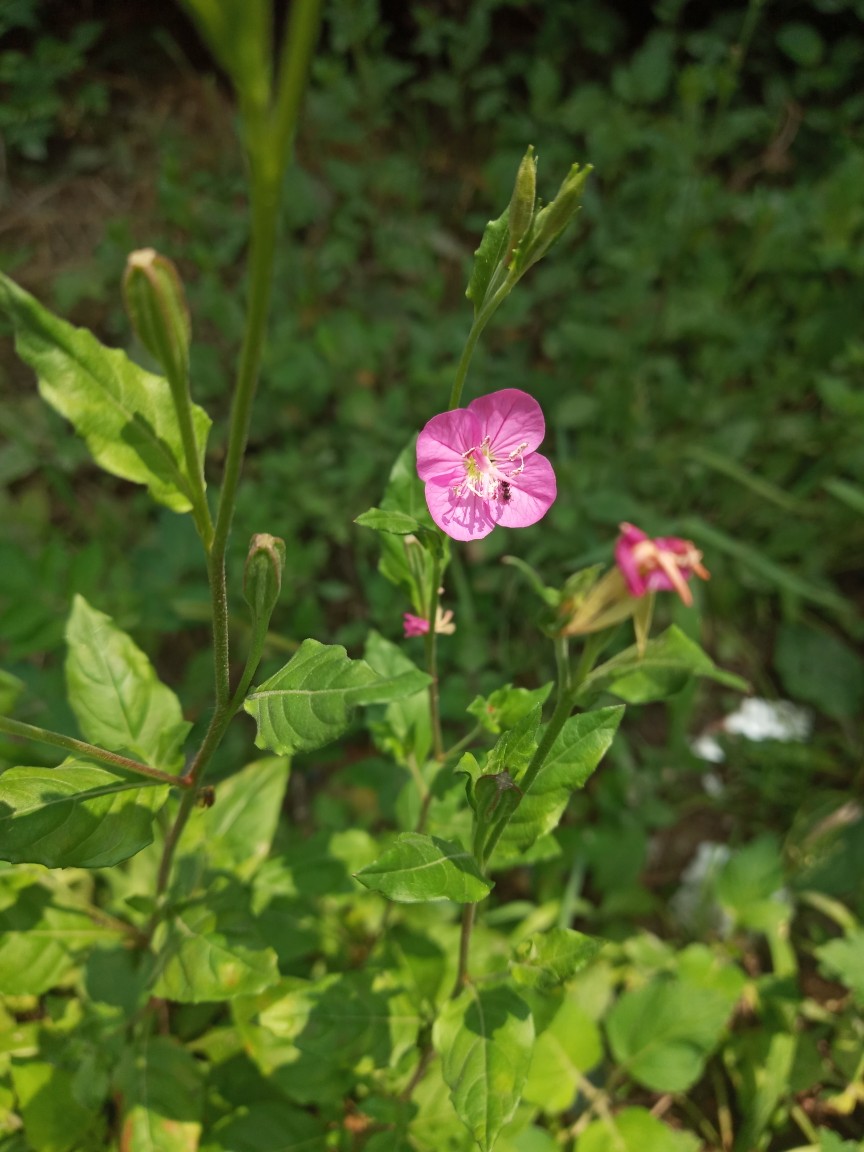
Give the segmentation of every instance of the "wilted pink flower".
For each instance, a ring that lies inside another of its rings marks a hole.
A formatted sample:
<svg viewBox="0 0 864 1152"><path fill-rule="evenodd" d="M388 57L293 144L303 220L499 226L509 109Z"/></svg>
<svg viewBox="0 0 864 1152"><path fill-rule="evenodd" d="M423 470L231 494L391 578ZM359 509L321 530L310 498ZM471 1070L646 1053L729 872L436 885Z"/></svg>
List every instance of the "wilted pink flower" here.
<svg viewBox="0 0 864 1152"><path fill-rule="evenodd" d="M661 537L652 540L640 529L629 523L621 523L620 534L615 546L616 562L632 596L639 597L650 591L675 590L686 605L692 605L693 597L687 583L694 574L705 581L710 577L702 562L702 554L691 541L675 537Z"/></svg>
<svg viewBox="0 0 864 1152"><path fill-rule="evenodd" d="M429 623L427 619L407 612L403 614L404 638L410 638L423 635L429 632ZM453 610L444 611L438 606L435 625L435 632L441 634L451 634L455 633L456 626L453 622Z"/></svg>
<svg viewBox="0 0 864 1152"><path fill-rule="evenodd" d="M545 422L538 402L519 389L504 389L472 401L466 409L456 409L433 417L419 435L417 445L418 476L425 482L425 496L432 519L447 534L458 541L485 538L498 523L507 527L529 526L542 518L556 498L556 480L550 461L535 451L544 438Z"/></svg>
<svg viewBox="0 0 864 1152"><path fill-rule="evenodd" d="M429 631L429 622L425 619L408 612L403 613L404 637L409 638L424 635Z"/></svg>

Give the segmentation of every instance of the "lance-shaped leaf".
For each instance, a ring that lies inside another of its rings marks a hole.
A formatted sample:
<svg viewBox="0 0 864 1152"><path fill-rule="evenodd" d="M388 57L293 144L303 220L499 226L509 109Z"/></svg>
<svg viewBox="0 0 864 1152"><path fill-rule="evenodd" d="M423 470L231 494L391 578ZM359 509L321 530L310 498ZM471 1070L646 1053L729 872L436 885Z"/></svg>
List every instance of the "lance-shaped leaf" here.
<svg viewBox="0 0 864 1152"><path fill-rule="evenodd" d="M122 1101L121 1147L132 1152L193 1152L198 1148L204 1103L202 1064L174 1038L152 1036L143 1031L135 1046L126 1049L117 1079Z"/></svg>
<svg viewBox="0 0 864 1152"><path fill-rule="evenodd" d="M132 856L152 841L152 825L155 814L166 801L169 788L142 782L141 778L125 779L108 770L71 758L57 768L31 767L13 767L0 775L0 857L13 863L37 863L52 867L108 867Z"/></svg>
<svg viewBox="0 0 864 1152"><path fill-rule="evenodd" d="M159 681L149 659L126 634L116 627L110 617L90 607L84 598L77 595L65 631L69 649L66 662L66 676L69 701L85 738L92 743L120 752L125 752L165 771L176 771L181 763L180 747L190 727L183 719L179 702L173 692Z"/></svg>
<svg viewBox="0 0 864 1152"><path fill-rule="evenodd" d="M337 738L349 724L353 707L360 705L386 703L415 693L429 683L429 677L416 669L391 677L379 676L364 660L351 660L343 647L306 639L290 662L272 677L250 692L243 705L259 726L255 745L282 754L316 749Z"/></svg>
<svg viewBox="0 0 864 1152"><path fill-rule="evenodd" d="M736 690L747 691L749 686L746 681L717 667L707 654L678 628L673 626L660 636L648 643L642 656L634 645L598 667L586 678L580 693L580 700L590 699L602 691L610 692L629 703L643 703L665 699L682 689L692 676L707 677Z"/></svg>
<svg viewBox="0 0 864 1152"><path fill-rule="evenodd" d="M482 875L473 856L458 844L418 833L404 833L395 842L380 858L357 873L356 878L368 888L380 892L396 902L411 903L449 900L459 903L472 903L483 899L493 887Z"/></svg>
<svg viewBox="0 0 864 1152"><path fill-rule="evenodd" d="M487 222L480 245L476 251L466 295L473 302L475 318L481 310L489 295L494 273L498 270L507 254L509 247L509 205L498 219Z"/></svg>
<svg viewBox="0 0 864 1152"><path fill-rule="evenodd" d="M58 318L6 277L0 274L0 307L10 315L16 330L16 348L21 358L35 370L43 399L70 422L85 439L96 463L111 474L145 485L157 501L180 513L192 508L189 483L174 406L167 381L136 366L122 351L105 347L87 329L79 329ZM202 459L211 419L201 408L193 405L193 420L199 455Z"/></svg>
<svg viewBox="0 0 864 1152"><path fill-rule="evenodd" d="M624 711L621 705L579 714L570 718L565 724L554 743L539 774L528 792L524 796L506 828L493 856L493 867L513 858L530 848L539 837L552 831L560 821L572 792L583 787L610 746Z"/></svg>
<svg viewBox="0 0 864 1152"><path fill-rule="evenodd" d="M154 995L186 1003L228 1000L241 995L254 995L275 984L279 978L276 952L264 944L250 911L250 896L247 890L232 880L221 878L210 885L206 901L196 901L174 911L156 942L162 964L153 989Z"/></svg>
<svg viewBox="0 0 864 1152"><path fill-rule="evenodd" d="M490 1152L502 1128L514 1116L528 1074L535 1034L533 1019L527 1004L510 987L500 986L481 989L471 986L445 1005L433 1028L433 1045L441 1058L443 1076L449 1087L453 1106L483 1152Z"/></svg>

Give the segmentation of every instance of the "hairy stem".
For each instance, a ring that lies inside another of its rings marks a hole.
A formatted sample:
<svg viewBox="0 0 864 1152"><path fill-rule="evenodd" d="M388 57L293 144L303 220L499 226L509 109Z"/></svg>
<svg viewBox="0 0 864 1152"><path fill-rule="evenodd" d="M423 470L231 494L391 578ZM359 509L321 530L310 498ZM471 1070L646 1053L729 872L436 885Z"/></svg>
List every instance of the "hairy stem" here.
<svg viewBox="0 0 864 1152"><path fill-rule="evenodd" d="M140 775L159 782L183 788L190 786L185 777L171 774L149 766L143 763L80 740L46 729L0 716L0 730L16 737L62 748L90 759Z"/></svg>
<svg viewBox="0 0 864 1152"><path fill-rule="evenodd" d="M430 626L425 636L425 647L427 671L431 679L428 691L430 716L433 741L433 752L436 760L441 761L444 755L440 714L439 683L437 665L437 634L435 628L439 605L441 568L440 558L436 555L433 561L430 598L427 618Z"/></svg>
<svg viewBox="0 0 864 1152"><path fill-rule="evenodd" d="M451 999L455 999L470 981L469 970L470 943L476 916L477 905L473 903L463 905L460 940L458 971L455 984L451 994Z"/></svg>

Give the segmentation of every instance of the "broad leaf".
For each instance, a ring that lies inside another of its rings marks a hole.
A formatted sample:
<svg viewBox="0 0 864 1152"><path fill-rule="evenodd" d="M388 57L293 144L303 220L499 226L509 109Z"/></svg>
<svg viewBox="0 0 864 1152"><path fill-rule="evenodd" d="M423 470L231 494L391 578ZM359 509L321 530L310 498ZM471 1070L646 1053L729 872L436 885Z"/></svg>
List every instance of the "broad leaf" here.
<svg viewBox="0 0 864 1152"><path fill-rule="evenodd" d="M398 511L389 511L377 508L372 508L355 519L356 524L380 532L385 532L397 535L415 534L420 531L422 526L416 518L406 513Z"/></svg>
<svg viewBox="0 0 864 1152"><path fill-rule="evenodd" d="M252 762L234 775L216 785L215 802L212 807L193 813L185 831L180 850L184 855L204 845L209 863L214 868L223 868L244 880L251 878L266 858L279 820L291 762L284 757L267 757Z"/></svg>
<svg viewBox="0 0 864 1152"><path fill-rule="evenodd" d="M246 1104L214 1125L202 1147L202 1152L310 1152L326 1148L329 1123L326 1119L294 1106L284 1100L256 1100L252 1109Z"/></svg>
<svg viewBox="0 0 864 1152"><path fill-rule="evenodd" d="M48 1061L25 1060L13 1062L11 1071L20 1114L27 1136L27 1147L44 1152L72 1152L84 1146L92 1146L87 1139L88 1131L95 1127L98 1114L81 1103L73 1072Z"/></svg>
<svg viewBox="0 0 864 1152"><path fill-rule="evenodd" d="M337 645L328 646L307 638L289 664L247 695L244 707L255 719L258 726L256 745L282 754L316 749L336 739L348 726L354 706L389 702L415 693L429 683L429 677L417 669L392 677L380 677L365 661L349 659L344 648Z"/></svg>
<svg viewBox="0 0 864 1152"><path fill-rule="evenodd" d="M411 903L450 900L459 903L474 903L486 897L492 886L482 875L473 856L460 845L418 833L403 833L380 858L357 873L356 878L368 888L380 892L397 902Z"/></svg>
<svg viewBox="0 0 864 1152"><path fill-rule="evenodd" d="M155 940L161 966L153 989L154 995L186 1003L228 1000L238 996L256 994L278 982L278 965L275 951L264 944L249 910L248 892L238 884L226 878L209 883L206 900L195 901L175 910Z"/></svg>
<svg viewBox="0 0 864 1152"><path fill-rule="evenodd" d="M824 971L840 979L852 992L854 997L859 1003L864 1004L864 930L858 929L845 938L834 939L816 949L816 954Z"/></svg>
<svg viewBox="0 0 864 1152"><path fill-rule="evenodd" d="M65 667L69 701L84 736L90 742L118 752L125 752L165 771L177 771L182 763L180 747L191 725L184 721L178 699L170 689L159 681L149 659L126 634L116 627L110 617L92 608L82 596L76 595L66 629L66 638L69 649Z"/></svg>
<svg viewBox="0 0 864 1152"><path fill-rule="evenodd" d="M397 762L406 764L412 756L415 764L424 764L432 745L432 734L428 695L425 688L413 695L403 697L388 704L384 710L384 717L381 723L374 721L369 725L378 747L392 755ZM418 671L401 647L387 640L374 630L368 633L364 657L376 673L387 678Z"/></svg>
<svg viewBox="0 0 864 1152"><path fill-rule="evenodd" d="M190 488L174 406L167 381L136 366L122 351L105 347L87 330L76 328L52 314L7 277L0 275L0 305L10 316L16 329L16 348L20 356L36 371L41 397L70 422L85 439L96 463L112 474L146 486L157 501L180 513L191 509ZM199 455L202 459L211 420L201 408L193 405L193 419Z"/></svg>
<svg viewBox="0 0 864 1152"><path fill-rule="evenodd" d="M59 906L53 902L51 893L40 884L30 884L18 893L16 901L0 911L0 986L7 995L40 995L56 985L75 963L76 954L99 942L109 941L118 935L95 921L83 911Z"/></svg>
<svg viewBox="0 0 864 1152"><path fill-rule="evenodd" d="M553 831L563 815L573 791L583 787L610 746L624 711L621 705L579 714L569 719L556 739L538 776L529 792L525 794L509 823L493 856L493 867L501 865L530 848L538 838Z"/></svg>
<svg viewBox="0 0 864 1152"><path fill-rule="evenodd" d="M70 759L57 768L17 767L9 769L0 775L0 858L16 863L26 862L43 864L49 867L108 867L132 856L152 841L152 824L155 815L167 799L169 787L125 778L89 763Z"/></svg>
<svg viewBox="0 0 864 1152"><path fill-rule="evenodd" d="M198 1147L203 1115L203 1075L201 1063L177 1041L166 1036L153 1036L143 1031L134 1048L127 1049L118 1077L122 1098L122 1147L125 1152L194 1152Z"/></svg>
<svg viewBox="0 0 864 1152"><path fill-rule="evenodd" d="M467 298L474 304L474 313L476 318L486 300L493 277L501 262L507 254L509 239L509 206L500 217L487 223L480 244L474 255L474 262L466 293Z"/></svg>
<svg viewBox="0 0 864 1152"><path fill-rule="evenodd" d="M534 934L520 944L511 963L511 970L516 983L542 991L549 991L566 981L587 965L603 946L604 942L571 929L553 928L546 932Z"/></svg>
<svg viewBox="0 0 864 1152"><path fill-rule="evenodd" d="M443 1075L449 1087L453 1106L483 1152L490 1152L502 1128L515 1114L528 1073L534 1041L534 1024L528 1005L508 987L501 985L482 989L470 985L456 999L448 1001L434 1023L433 1044L441 1059Z"/></svg>
<svg viewBox="0 0 864 1152"><path fill-rule="evenodd" d="M607 1016L606 1027L612 1052L625 1071L645 1087L658 1092L684 1092L702 1076L707 1057L719 1041L734 1006L737 994L730 995L715 988L700 987L688 982L658 978L644 986L624 993Z"/></svg>
<svg viewBox="0 0 864 1152"><path fill-rule="evenodd" d="M603 1058L603 1046L599 1028L574 997L566 997L561 1003L548 1025L538 1032L524 1093L525 1100L538 1106L550 1116L568 1109L576 1097L583 1079Z"/></svg>
<svg viewBox="0 0 864 1152"><path fill-rule="evenodd" d="M5 716L10 715L18 698L23 691L25 686L22 681L7 671L0 669L0 715Z"/></svg>
<svg viewBox="0 0 864 1152"><path fill-rule="evenodd" d="M645 703L665 699L681 690L692 676L706 677L739 691L748 691L748 686L746 681L717 667L707 654L678 628L673 625L657 639L650 640L641 656L636 646L632 646L595 669L586 679L580 692L579 700L589 700L603 690L631 703Z"/></svg>
<svg viewBox="0 0 864 1152"><path fill-rule="evenodd" d="M550 693L553 686L551 682L541 687L533 690L507 685L491 693L489 697L477 696L467 708L468 713L474 716L487 731L496 734L513 727L537 706L544 704Z"/></svg>
<svg viewBox="0 0 864 1152"><path fill-rule="evenodd" d="M700 1140L691 1133L670 1128L646 1109L637 1106L625 1109L613 1116L593 1121L579 1138L575 1147L575 1152L635 1152L698 1152L701 1146Z"/></svg>

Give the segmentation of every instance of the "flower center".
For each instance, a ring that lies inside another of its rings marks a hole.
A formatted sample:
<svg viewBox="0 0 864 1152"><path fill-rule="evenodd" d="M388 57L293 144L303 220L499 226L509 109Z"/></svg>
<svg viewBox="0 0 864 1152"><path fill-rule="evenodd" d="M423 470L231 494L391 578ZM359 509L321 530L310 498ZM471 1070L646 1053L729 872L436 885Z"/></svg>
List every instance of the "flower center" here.
<svg viewBox="0 0 864 1152"><path fill-rule="evenodd" d="M523 442L503 460L499 464L491 448L490 437L486 436L480 444L469 449L462 456L465 472L464 480L453 487L453 493L458 498L462 497L466 492L470 492L485 501L498 500L504 503L509 503L511 496L510 486L514 478L519 476L524 469L524 453L528 442Z"/></svg>

